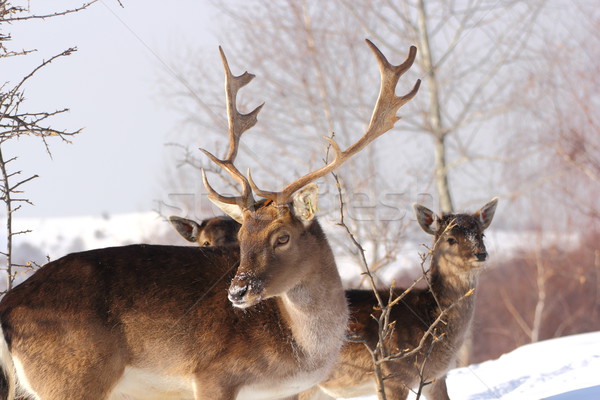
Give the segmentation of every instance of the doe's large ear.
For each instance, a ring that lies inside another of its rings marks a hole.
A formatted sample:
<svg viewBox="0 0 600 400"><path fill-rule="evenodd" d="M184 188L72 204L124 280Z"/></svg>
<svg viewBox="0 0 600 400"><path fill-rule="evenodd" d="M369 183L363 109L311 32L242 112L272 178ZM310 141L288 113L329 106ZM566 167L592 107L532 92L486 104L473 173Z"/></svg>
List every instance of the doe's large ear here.
<svg viewBox="0 0 600 400"><path fill-rule="evenodd" d="M306 225L313 219L317 210L318 196L318 186L314 183L306 186L294 194L292 202L293 204L293 214Z"/></svg>
<svg viewBox="0 0 600 400"><path fill-rule="evenodd" d="M224 203L216 199L211 198L211 196L208 196L209 200L226 214L232 218L240 224L244 223L243 222L243 214L242 209L239 205Z"/></svg>
<svg viewBox="0 0 600 400"><path fill-rule="evenodd" d="M197 242L199 236L202 229L200 225L195 221L175 216L170 216L169 219L170 222L174 227L180 235L190 242Z"/></svg>
<svg viewBox="0 0 600 400"><path fill-rule="evenodd" d="M495 197L474 214L474 216L478 217L482 224L482 229L487 229L491 223L494 216L497 204L499 199Z"/></svg>
<svg viewBox="0 0 600 400"><path fill-rule="evenodd" d="M427 233L434 235L438 227L438 218L436 214L427 208L417 203L413 203L413 206L417 220L422 229Z"/></svg>

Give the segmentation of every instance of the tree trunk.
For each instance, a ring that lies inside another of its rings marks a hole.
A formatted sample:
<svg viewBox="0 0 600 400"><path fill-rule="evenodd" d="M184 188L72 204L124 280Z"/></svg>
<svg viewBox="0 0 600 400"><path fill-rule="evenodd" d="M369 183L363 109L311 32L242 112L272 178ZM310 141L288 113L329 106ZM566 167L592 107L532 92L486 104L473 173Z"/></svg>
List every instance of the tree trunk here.
<svg viewBox="0 0 600 400"><path fill-rule="evenodd" d="M434 148L434 158L435 162L434 169L436 188L438 193L440 210L444 213L449 213L453 212L453 207L452 200L448 183L448 171L446 161L446 157L445 139L446 133L444 129L441 116L436 69L433 62L430 46L427 24L427 18L424 0L417 1L418 19L417 23L419 36L419 50L421 54L421 63L425 74L424 78L429 96L429 107L427 116L429 129L435 141Z"/></svg>
<svg viewBox="0 0 600 400"><path fill-rule="evenodd" d="M435 142L434 151L434 158L435 162L434 166L435 170L435 181L439 199L440 212L445 213L452 213L454 210L448 182L448 173L446 159L445 135L436 136L434 138Z"/></svg>

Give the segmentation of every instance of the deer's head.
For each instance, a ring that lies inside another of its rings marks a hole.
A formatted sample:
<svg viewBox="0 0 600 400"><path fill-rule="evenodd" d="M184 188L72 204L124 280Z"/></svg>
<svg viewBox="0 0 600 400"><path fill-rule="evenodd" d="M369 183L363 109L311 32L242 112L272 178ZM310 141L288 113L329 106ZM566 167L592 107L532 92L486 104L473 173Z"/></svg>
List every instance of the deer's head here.
<svg viewBox="0 0 600 400"><path fill-rule="evenodd" d="M409 69L416 57L416 48L412 47L405 62L397 66L391 65L375 45L367 41L377 59L381 75L380 92L367 130L358 141L343 151L332 138L328 139L335 155L332 161L320 168L290 183L278 192L261 190L254 182L249 172L247 178L234 165L241 135L255 124L262 104L248 114L241 114L236 107L236 97L239 89L249 83L254 76L246 72L238 77L231 73L226 57L220 49L226 76L226 91L230 146L227 156L221 160L205 150L202 150L210 159L229 174L241 187L241 195L234 197L222 196L211 187L203 170L204 184L209 193L209 199L242 226L238 235L240 247L240 264L229 289L229 298L234 306L242 308L249 307L264 299L279 295L302 283L303 278L311 273L311 268L317 268L319 263L311 262L323 251L331 252L326 240L314 217L317 207L318 189L314 181L330 173L381 135L392 128L398 119L396 111L417 93L420 80L406 96L395 96L395 89L401 75ZM253 193L265 199L258 202L254 200Z"/></svg>
<svg viewBox="0 0 600 400"><path fill-rule="evenodd" d="M474 268L480 267L487 258L487 252L484 242L484 232L492 222L498 200L494 198L474 214L447 214L440 217L424 206L415 203L414 207L418 223L424 231L434 236L433 263L454 273L469 272Z"/></svg>
<svg viewBox="0 0 600 400"><path fill-rule="evenodd" d="M216 217L203 220L200 224L193 220L182 218L176 216L172 216L168 218L170 222L180 235L188 241L197 244L202 247L223 246L237 244L238 241L237 236L240 226L238 222L228 217Z"/></svg>
<svg viewBox="0 0 600 400"><path fill-rule="evenodd" d="M240 265L229 289L229 299L236 307L248 307L264 299L283 294L303 280L306 275L311 273L311 267L315 265L312 261L319 256L320 251L329 251L324 237L317 226L313 226L318 196L317 184L309 184L293 194L289 202L281 204L268 200L261 201L248 209L240 209L241 213L234 215L242 223L239 234L240 250Z"/></svg>

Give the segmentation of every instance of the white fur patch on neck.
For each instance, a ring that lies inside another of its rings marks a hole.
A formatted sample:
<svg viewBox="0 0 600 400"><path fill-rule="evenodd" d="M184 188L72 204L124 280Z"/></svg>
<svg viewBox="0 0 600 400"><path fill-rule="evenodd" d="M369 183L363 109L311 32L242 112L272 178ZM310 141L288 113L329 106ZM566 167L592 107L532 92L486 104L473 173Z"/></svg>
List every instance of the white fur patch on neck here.
<svg viewBox="0 0 600 400"><path fill-rule="evenodd" d="M319 368L331 368L344 342L347 319L347 315L332 305L327 307L323 307L314 303L319 303L318 295L312 296L303 287L289 292L282 296L283 303L293 323L291 329L295 340L302 351L304 357L301 361L308 370ZM313 310L317 307L318 311Z"/></svg>

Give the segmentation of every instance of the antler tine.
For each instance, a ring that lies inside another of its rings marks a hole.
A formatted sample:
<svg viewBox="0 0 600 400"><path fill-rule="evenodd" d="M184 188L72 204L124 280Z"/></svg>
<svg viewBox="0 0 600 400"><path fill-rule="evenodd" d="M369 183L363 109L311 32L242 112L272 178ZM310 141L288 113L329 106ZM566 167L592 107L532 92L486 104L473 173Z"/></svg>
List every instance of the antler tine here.
<svg viewBox="0 0 600 400"><path fill-rule="evenodd" d="M243 114L238 111L236 106L237 102L237 94L239 90L250 82L256 76L245 71L241 76L234 76L231 71L225 53L220 45L219 49L225 73L225 88L228 122L229 149L225 159L220 159L204 149L200 149L216 164L223 169L242 186L242 197L226 197L218 194L209 184L203 171L203 177L204 185L209 192L209 196L220 201L230 204L240 204L245 207L251 206L254 202L251 188L248 181L240 171L233 164L237 155L240 139L243 133L254 126L257 121L257 116L265 103L261 104L249 113Z"/></svg>
<svg viewBox="0 0 600 400"><path fill-rule="evenodd" d="M278 202L287 202L293 193L315 180L333 171L355 154L359 152L375 139L391 129L400 118L396 115L399 109L416 95L420 86L419 79L409 93L399 97L395 95L395 90L400 77L411 67L415 59L417 51L416 46L411 46L406 60L401 64L397 66L392 65L381 52L369 39L365 40L375 55L378 63L381 77L380 91L373 111L369 125L364 135L355 143L342 152L334 139L327 138L335 153L334 159L326 165L319 169L311 172L291 183L278 193L262 191L251 181L252 187L257 194Z"/></svg>
<svg viewBox="0 0 600 400"><path fill-rule="evenodd" d="M358 151L373 140L393 128L395 123L402 118L397 116L398 110L415 96L419 89L421 81L419 78L410 92L403 96L399 97L395 95L395 90L400 77L411 67L416 57L417 49L415 46L410 46L408 58L401 64L397 66L392 65L383 54L370 40L366 39L367 43L373 52L377 59L380 71L381 78L381 82L379 95L371 117L370 123L364 136L354 146L360 145L364 137L366 143L359 148ZM345 151L352 150L350 148Z"/></svg>
<svg viewBox="0 0 600 400"><path fill-rule="evenodd" d="M237 205L244 204L244 196L232 197L228 196L224 196L215 191L209 183L204 169L202 168L201 170L203 182L205 187L209 193L209 198L215 200L228 204L233 204Z"/></svg>
<svg viewBox="0 0 600 400"><path fill-rule="evenodd" d="M209 157L209 159L223 169L242 186L242 196L226 197L219 194L212 188L208 182L204 170L202 171L203 175L203 182L209 194L212 198L228 204L238 204L247 207L253 204L254 202L251 189L247 180L233 164L231 160L220 160L211 153L204 149L200 149L203 153Z"/></svg>
<svg viewBox="0 0 600 400"><path fill-rule="evenodd" d="M279 198L281 194L280 192L274 192L262 190L256 185L252 178L251 173L249 168L247 171L247 177L249 182L252 189L256 195L273 201L277 203Z"/></svg>

